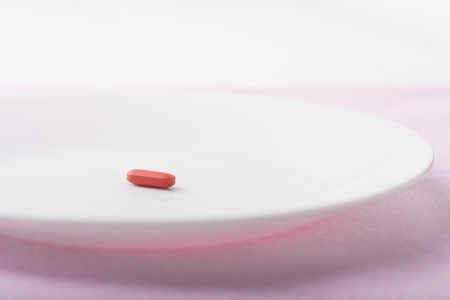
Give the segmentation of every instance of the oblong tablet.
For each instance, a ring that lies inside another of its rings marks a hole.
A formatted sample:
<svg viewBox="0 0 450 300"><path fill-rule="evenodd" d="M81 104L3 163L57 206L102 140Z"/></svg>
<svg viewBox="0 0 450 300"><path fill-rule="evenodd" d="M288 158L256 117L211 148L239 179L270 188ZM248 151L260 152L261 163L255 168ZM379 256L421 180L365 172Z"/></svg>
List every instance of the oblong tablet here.
<svg viewBox="0 0 450 300"><path fill-rule="evenodd" d="M173 186L175 183L175 176L171 174L167 173L145 170L135 169L127 172L127 180L131 183L136 185L143 186L162 188L167 188Z"/></svg>

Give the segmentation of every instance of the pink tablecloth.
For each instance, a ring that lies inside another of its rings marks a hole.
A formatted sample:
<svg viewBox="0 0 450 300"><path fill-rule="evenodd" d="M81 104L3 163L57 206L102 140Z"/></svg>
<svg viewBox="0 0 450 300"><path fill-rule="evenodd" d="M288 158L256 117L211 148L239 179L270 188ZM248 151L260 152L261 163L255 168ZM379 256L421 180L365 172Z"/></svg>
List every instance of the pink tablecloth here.
<svg viewBox="0 0 450 300"><path fill-rule="evenodd" d="M270 299L450 299L450 88L368 88L364 89L303 89L259 91L247 90L241 92L277 95L343 106L376 114L410 127L430 142L436 153L435 167L425 179L414 187L381 201L327 218L272 238L219 248L145 254L106 253L57 249L6 239L0 239L0 299L52 300L93 299Z"/></svg>

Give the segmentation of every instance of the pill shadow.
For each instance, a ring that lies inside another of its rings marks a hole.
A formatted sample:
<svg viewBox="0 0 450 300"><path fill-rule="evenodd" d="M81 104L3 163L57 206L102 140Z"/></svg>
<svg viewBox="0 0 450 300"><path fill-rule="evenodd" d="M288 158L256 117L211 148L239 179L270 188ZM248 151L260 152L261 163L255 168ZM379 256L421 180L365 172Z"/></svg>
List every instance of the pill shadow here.
<svg viewBox="0 0 450 300"><path fill-rule="evenodd" d="M183 192L189 190L183 187L175 186L173 186L168 188L154 187L147 186L135 185L130 183L129 186L133 189L147 190L152 191L152 190L156 191L160 191L169 193L174 192Z"/></svg>
<svg viewBox="0 0 450 300"><path fill-rule="evenodd" d="M430 253L439 249L440 245L434 237L443 234L450 235L450 227L441 225L450 217L450 208L442 196L450 191L445 182L428 177L416 187L375 203L313 222L275 236L233 244L205 248L139 252L119 252L76 250L51 247L5 238L0 239L0 267L11 272L30 274L44 277L112 284L126 286L139 286L147 288L154 286L171 288L178 287L199 290L260 290L277 286L282 286L295 282L297 286L306 285L312 281L319 282L334 276L362 272L369 270L410 264L423 259ZM416 234L409 228L421 226L421 235ZM398 250L407 248L425 250L407 252Z"/></svg>
<svg viewBox="0 0 450 300"><path fill-rule="evenodd" d="M176 187L164 188L152 187L136 185L130 183L127 192L131 197L138 199L148 200L150 199L158 201L169 201L174 200L176 196L175 193L181 192L181 189Z"/></svg>

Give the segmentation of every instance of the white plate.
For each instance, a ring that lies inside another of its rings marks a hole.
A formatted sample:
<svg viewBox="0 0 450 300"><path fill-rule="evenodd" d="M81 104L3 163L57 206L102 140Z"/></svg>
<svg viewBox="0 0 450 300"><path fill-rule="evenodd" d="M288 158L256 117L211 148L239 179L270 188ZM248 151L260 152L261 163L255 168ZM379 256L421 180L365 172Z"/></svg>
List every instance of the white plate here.
<svg viewBox="0 0 450 300"><path fill-rule="evenodd" d="M274 233L309 220L367 202L406 187L423 176L433 164L433 154L428 144L415 133L397 124L369 115L338 108L299 101L238 94L185 92L108 91L91 90L87 91L19 92L3 93L0 102L1 147L0 164L0 234L46 243L79 247L104 248L160 248L185 247L236 241ZM168 172L177 176L177 185L167 190L133 186L126 181L126 171L136 168Z"/></svg>

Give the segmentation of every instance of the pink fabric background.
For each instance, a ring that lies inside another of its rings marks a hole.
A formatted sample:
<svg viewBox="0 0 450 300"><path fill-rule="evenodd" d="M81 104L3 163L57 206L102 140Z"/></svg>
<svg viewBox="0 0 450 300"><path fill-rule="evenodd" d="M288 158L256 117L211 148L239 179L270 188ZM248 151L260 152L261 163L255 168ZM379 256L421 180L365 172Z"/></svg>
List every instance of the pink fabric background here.
<svg viewBox="0 0 450 300"><path fill-rule="evenodd" d="M115 253L80 251L53 248L7 239L0 239L0 299L66 299L128 299L380 299L450 299L450 87L444 88L374 88L342 89L243 90L243 92L282 96L342 106L368 112L390 119L413 129L429 141L435 151L436 159L434 168L426 178L414 187L378 202L317 221L278 236L230 246L194 250L151 253Z"/></svg>

